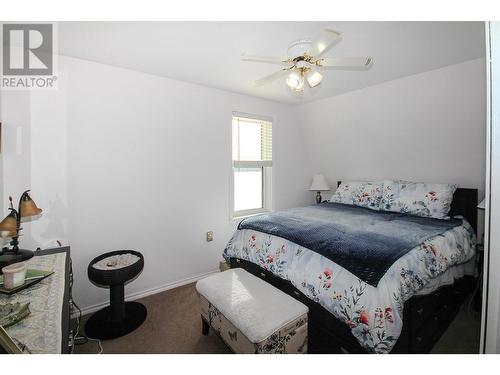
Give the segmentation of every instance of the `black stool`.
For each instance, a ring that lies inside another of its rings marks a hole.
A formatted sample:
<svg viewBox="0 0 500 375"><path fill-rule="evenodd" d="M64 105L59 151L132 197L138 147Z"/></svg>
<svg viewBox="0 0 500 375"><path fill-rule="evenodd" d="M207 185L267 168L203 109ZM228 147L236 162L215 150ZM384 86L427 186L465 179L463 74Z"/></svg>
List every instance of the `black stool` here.
<svg viewBox="0 0 500 375"><path fill-rule="evenodd" d="M99 256L92 260L88 267L88 276L91 281L99 286L109 286L110 292L110 306L106 307L92 315L85 324L85 331L88 337L105 340L120 337L131 332L140 326L146 318L147 314L147 310L145 306L137 302L124 302L124 284L137 276L142 270L144 266L144 259L141 253L130 250L121 250L107 253ZM95 268L94 264L105 258L122 254L132 254L140 258L132 264L120 268L103 270Z"/></svg>

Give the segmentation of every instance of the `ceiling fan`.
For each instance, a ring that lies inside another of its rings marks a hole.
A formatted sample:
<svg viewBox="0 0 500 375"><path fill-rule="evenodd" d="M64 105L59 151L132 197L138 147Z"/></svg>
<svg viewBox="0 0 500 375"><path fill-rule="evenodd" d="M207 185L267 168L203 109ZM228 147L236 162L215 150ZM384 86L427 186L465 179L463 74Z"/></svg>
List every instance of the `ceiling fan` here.
<svg viewBox="0 0 500 375"><path fill-rule="evenodd" d="M319 72L325 69L346 70L368 70L373 64L373 57L331 58L322 56L343 39L341 33L330 29L324 29L314 40L304 39L298 40L293 42L289 45L286 58L250 55L243 55L240 60L244 61L283 65L281 70L258 80L254 82L254 86L261 86L275 80L286 76L286 84L294 91L303 92L306 80L310 88L317 86L322 81L323 75Z"/></svg>

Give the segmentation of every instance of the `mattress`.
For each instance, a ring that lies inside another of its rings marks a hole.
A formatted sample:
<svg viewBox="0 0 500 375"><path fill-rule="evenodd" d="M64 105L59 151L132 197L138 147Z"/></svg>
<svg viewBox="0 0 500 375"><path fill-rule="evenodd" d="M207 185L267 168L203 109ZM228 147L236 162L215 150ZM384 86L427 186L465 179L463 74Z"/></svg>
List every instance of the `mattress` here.
<svg viewBox="0 0 500 375"><path fill-rule="evenodd" d="M336 203L325 202L320 204L295 208L253 216L245 219L239 224L238 229L251 229L283 238L326 257L350 272L366 283L376 287L379 281L395 261L426 240L441 234L452 228L461 225L462 221L458 219L443 220L427 217L423 217L396 212L378 211L359 206Z"/></svg>
<svg viewBox="0 0 500 375"><path fill-rule="evenodd" d="M452 285L456 280L460 279L465 276L478 277L477 261L477 257L473 256L470 260L464 263L453 266L449 268L441 274L434 278L430 279L428 283L421 289L416 292L415 295L423 296L424 295L430 294L442 287Z"/></svg>
<svg viewBox="0 0 500 375"><path fill-rule="evenodd" d="M237 229L224 251L224 258L237 258L246 260L256 264L281 278L289 281L306 296L322 306L350 328L353 335L368 352L389 353L402 331L404 303L413 296L421 293L426 294L444 285L450 284L470 270L475 254L475 235L467 221L463 219L462 224L426 240L395 261L379 281L376 287L365 282L332 260L284 238L250 229Z"/></svg>

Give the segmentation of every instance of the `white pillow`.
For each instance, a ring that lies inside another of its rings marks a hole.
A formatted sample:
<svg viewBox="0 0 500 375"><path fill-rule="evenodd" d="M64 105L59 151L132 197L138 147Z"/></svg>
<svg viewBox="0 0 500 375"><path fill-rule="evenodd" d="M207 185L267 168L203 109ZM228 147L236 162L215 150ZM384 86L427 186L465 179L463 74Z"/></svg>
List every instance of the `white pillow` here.
<svg viewBox="0 0 500 375"><path fill-rule="evenodd" d="M332 196L329 201L335 203L339 203L359 206L369 208L375 210L379 210L379 208L382 196L382 183L378 182L351 182L342 182Z"/></svg>
<svg viewBox="0 0 500 375"><path fill-rule="evenodd" d="M397 181L387 180L383 182L383 193L380 206L380 210L407 213L419 216L430 217L441 219L449 219L448 215L455 190L458 186L454 184L420 183L404 181Z"/></svg>

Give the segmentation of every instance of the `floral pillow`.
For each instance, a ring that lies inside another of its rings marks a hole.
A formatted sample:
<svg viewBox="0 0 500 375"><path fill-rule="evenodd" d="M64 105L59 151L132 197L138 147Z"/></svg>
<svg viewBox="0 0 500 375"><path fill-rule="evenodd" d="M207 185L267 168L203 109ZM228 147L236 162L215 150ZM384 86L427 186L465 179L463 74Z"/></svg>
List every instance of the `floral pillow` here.
<svg viewBox="0 0 500 375"><path fill-rule="evenodd" d="M430 217L441 219L447 219L454 193L458 185L451 184L419 183L404 181L383 181L383 193L380 206L380 210L407 213L419 216Z"/></svg>
<svg viewBox="0 0 500 375"><path fill-rule="evenodd" d="M351 205L355 205L372 209L379 210L379 208L382 196L382 184L375 182L342 182L330 199L330 202L347 204Z"/></svg>

